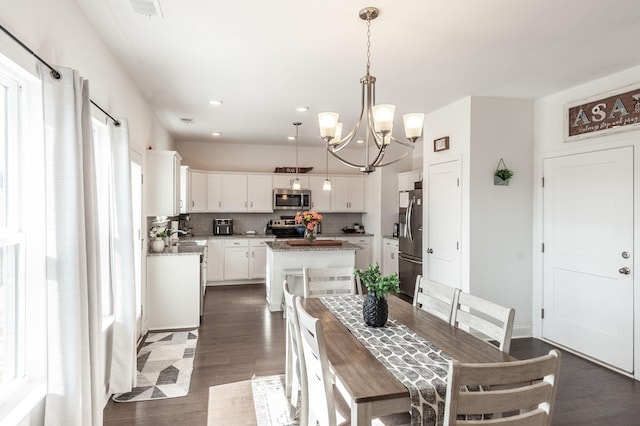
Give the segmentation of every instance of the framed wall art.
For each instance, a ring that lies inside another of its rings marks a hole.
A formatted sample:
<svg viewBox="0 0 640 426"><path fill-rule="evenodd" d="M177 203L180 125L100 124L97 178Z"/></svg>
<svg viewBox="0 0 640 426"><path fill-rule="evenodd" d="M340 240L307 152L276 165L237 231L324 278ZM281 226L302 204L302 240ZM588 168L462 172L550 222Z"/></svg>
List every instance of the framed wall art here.
<svg viewBox="0 0 640 426"><path fill-rule="evenodd" d="M434 140L434 152L436 152L446 150L450 149L449 148L449 138L448 136L440 138Z"/></svg>
<svg viewBox="0 0 640 426"><path fill-rule="evenodd" d="M568 104L564 108L564 142L571 142L586 138L639 128L640 124L640 83Z"/></svg>

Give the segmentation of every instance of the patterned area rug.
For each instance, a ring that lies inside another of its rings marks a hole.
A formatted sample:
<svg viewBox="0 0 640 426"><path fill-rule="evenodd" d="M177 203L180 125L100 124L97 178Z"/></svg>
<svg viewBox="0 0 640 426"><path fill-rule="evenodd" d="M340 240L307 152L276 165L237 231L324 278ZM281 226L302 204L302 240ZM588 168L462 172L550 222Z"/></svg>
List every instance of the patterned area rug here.
<svg viewBox="0 0 640 426"><path fill-rule="evenodd" d="M256 414L257 425L286 426L299 425L298 420L290 418L290 405L285 393L284 375L274 375L272 376L254 376L251 381L254 405Z"/></svg>
<svg viewBox="0 0 640 426"><path fill-rule="evenodd" d="M198 336L198 330L190 331L149 333L146 338L137 356L137 386L130 392L114 395L113 400L117 402L135 402L147 400L181 397L188 394Z"/></svg>

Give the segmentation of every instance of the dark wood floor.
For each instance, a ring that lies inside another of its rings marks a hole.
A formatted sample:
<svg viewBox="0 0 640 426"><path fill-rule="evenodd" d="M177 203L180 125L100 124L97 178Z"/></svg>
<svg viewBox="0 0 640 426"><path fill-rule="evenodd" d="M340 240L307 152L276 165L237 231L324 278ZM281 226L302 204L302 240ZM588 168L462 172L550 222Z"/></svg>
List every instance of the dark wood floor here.
<svg viewBox="0 0 640 426"><path fill-rule="evenodd" d="M205 305L205 320L201 326L190 390L187 397L135 403L116 403L110 401L104 411L104 425L174 425L195 426L206 425L209 386L251 379L253 375L266 375L282 373L284 369L284 322L281 313L270 313L266 306L264 285L208 287ZM623 426L640 425L640 383L563 351L563 356L553 424L582 426L599 425ZM511 354L518 358L528 358L546 353L554 347L536 339L514 339L511 346Z"/></svg>

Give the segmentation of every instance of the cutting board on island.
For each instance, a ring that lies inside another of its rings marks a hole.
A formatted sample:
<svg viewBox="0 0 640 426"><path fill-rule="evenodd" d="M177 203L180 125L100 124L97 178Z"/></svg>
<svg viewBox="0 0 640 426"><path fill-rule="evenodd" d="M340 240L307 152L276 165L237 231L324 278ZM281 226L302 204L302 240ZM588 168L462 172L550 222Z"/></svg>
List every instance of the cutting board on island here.
<svg viewBox="0 0 640 426"><path fill-rule="evenodd" d="M298 240L287 240L287 244L293 246L342 246L342 241L332 240L317 240L312 242L302 239Z"/></svg>

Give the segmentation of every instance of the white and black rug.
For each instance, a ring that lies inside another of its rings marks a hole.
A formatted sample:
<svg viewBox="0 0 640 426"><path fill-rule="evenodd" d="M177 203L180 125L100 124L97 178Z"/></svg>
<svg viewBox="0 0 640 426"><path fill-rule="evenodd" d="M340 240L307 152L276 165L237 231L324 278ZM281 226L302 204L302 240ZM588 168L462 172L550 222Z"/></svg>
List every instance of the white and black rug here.
<svg viewBox="0 0 640 426"><path fill-rule="evenodd" d="M300 424L297 419L291 418L290 405L285 392L284 375L273 375L271 376L254 376L251 380L254 405L258 425L285 426L292 426Z"/></svg>
<svg viewBox="0 0 640 426"><path fill-rule="evenodd" d="M188 394L198 336L197 330L174 332L149 332L137 357L137 386L130 392L114 395L113 400L117 402L135 402L147 400L181 397Z"/></svg>

